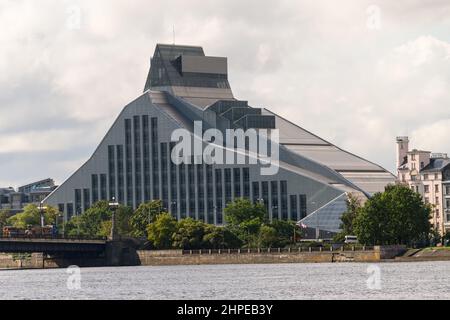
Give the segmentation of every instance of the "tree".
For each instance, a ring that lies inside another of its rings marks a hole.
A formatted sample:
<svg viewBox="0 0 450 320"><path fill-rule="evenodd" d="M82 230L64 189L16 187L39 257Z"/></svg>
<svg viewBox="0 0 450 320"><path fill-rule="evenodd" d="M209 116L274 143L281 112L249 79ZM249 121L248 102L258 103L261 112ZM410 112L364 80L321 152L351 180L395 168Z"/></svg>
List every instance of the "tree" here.
<svg viewBox="0 0 450 320"><path fill-rule="evenodd" d="M203 248L203 238L205 234L206 225L204 222L192 219L193 218L188 218L182 220L178 222L176 227L176 231L173 235L173 246L177 248L188 250L193 249L199 249Z"/></svg>
<svg viewBox="0 0 450 320"><path fill-rule="evenodd" d="M248 246L256 246L258 242L258 237L260 229L263 223L267 221L267 213L264 205L260 203L252 204L250 200L241 198L229 203L225 209L225 220L228 224L228 228L234 233Z"/></svg>
<svg viewBox="0 0 450 320"><path fill-rule="evenodd" d="M212 225L206 225L205 232L203 239L203 244L205 248L212 249L230 249L241 248L242 242L236 235L226 228Z"/></svg>
<svg viewBox="0 0 450 320"><path fill-rule="evenodd" d="M40 208L33 204L30 204L24 207L23 212L17 214L7 219L6 223L14 227L25 229L29 226L41 226L41 212ZM50 206L46 206L46 210L43 212L45 225L55 224L59 213L58 209Z"/></svg>
<svg viewBox="0 0 450 320"><path fill-rule="evenodd" d="M172 247L172 239L173 235L176 231L177 223L175 219L168 213L160 213L156 218L154 222L148 225L147 229L148 239L156 249L168 249Z"/></svg>
<svg viewBox="0 0 450 320"><path fill-rule="evenodd" d="M107 201L101 201L97 202L88 209L82 214L80 216L74 217L66 223L65 227L66 233L70 236L97 237L106 237L110 235L111 227L112 212ZM131 208L124 206L118 206L116 213L116 221L117 233L122 236L128 236L131 232L131 228L129 222L131 216L133 212Z"/></svg>
<svg viewBox="0 0 450 320"><path fill-rule="evenodd" d="M140 204L139 206L131 217L130 222L131 229L132 231L132 235L136 237L147 237L147 226L155 221L156 217L163 211L162 204L161 200L155 200Z"/></svg>
<svg viewBox="0 0 450 320"><path fill-rule="evenodd" d="M356 217L359 213L361 209L361 200L352 194L349 194L346 201L347 206L347 210L342 215L341 220L342 222L339 229L343 230L335 236L334 240L341 242L345 240L345 236L350 235L354 235L354 222Z"/></svg>
<svg viewBox="0 0 450 320"><path fill-rule="evenodd" d="M4 210L0 210L0 228L2 228L7 225L7 221L10 215L10 214L9 210L5 209Z"/></svg>
<svg viewBox="0 0 450 320"><path fill-rule="evenodd" d="M295 231L296 237L300 235L298 230L294 221L286 221L276 219L272 221L269 226L273 227L276 230L277 240L273 245L279 247L284 247L289 244L293 242L294 233Z"/></svg>
<svg viewBox="0 0 450 320"><path fill-rule="evenodd" d="M263 225L260 230L259 239L259 246L261 247L265 247L270 248L274 246L274 244L276 244L278 240L278 235L277 231L273 226L267 225Z"/></svg>
<svg viewBox="0 0 450 320"><path fill-rule="evenodd" d="M354 232L360 242L366 244L382 245L389 244L411 244L414 242L422 242L427 240L431 230L431 226L429 221L431 212L430 206L424 203L422 197L406 186L402 185L390 185L386 187L385 192L376 194L366 202L354 220Z"/></svg>

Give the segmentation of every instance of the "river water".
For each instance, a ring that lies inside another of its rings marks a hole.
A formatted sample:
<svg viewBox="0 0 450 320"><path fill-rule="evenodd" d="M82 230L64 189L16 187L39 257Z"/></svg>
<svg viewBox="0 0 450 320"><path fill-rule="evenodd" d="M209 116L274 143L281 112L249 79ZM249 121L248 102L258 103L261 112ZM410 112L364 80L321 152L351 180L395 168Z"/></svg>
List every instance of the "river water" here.
<svg viewBox="0 0 450 320"><path fill-rule="evenodd" d="M327 264L210 265L186 266L99 268L80 269L80 274L67 274L68 269L0 271L0 299L226 299L391 299L450 299L450 261L445 262L381 263L377 264L351 263Z"/></svg>

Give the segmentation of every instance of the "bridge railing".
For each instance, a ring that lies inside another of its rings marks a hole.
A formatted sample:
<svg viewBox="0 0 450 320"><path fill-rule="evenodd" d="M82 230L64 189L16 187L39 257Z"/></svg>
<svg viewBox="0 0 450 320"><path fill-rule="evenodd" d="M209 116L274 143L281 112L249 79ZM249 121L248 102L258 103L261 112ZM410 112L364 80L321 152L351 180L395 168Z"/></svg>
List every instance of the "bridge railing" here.
<svg viewBox="0 0 450 320"><path fill-rule="evenodd" d="M29 235L17 234L5 235L1 233L0 234L0 239L35 239L56 240L107 240L107 237L98 237L86 236L78 235L74 236L60 235L45 235L47 234L41 235L43 234Z"/></svg>

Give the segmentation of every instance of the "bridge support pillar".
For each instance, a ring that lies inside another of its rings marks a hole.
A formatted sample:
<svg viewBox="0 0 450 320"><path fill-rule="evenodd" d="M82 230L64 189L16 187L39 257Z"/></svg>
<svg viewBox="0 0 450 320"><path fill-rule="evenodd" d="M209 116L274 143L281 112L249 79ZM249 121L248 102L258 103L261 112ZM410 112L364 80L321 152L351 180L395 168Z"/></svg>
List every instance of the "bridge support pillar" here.
<svg viewBox="0 0 450 320"><path fill-rule="evenodd" d="M127 266L138 265L138 260L136 251L132 243L125 241L107 241L106 246L106 264L109 266Z"/></svg>
<svg viewBox="0 0 450 320"><path fill-rule="evenodd" d="M31 256L31 268L39 269L43 269L45 268L44 259L44 253L32 253Z"/></svg>

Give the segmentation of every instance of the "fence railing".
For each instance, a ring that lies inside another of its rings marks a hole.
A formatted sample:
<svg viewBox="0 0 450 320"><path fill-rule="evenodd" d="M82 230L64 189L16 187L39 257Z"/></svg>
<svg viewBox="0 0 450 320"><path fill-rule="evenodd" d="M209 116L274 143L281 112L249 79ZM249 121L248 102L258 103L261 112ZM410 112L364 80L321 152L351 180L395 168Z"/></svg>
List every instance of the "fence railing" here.
<svg viewBox="0 0 450 320"><path fill-rule="evenodd" d="M293 254L298 253L317 252L321 252L358 251L373 251L375 247L371 246L345 246L335 247L331 246L325 247L311 246L309 247L287 248L256 248L234 249L205 249L187 250L183 250L183 255L200 255L204 254L208 255L217 254L257 254L270 253L274 254L283 253L289 253Z"/></svg>
<svg viewBox="0 0 450 320"><path fill-rule="evenodd" d="M35 239L56 240L107 240L107 238L105 237L92 237L76 235L77 236L49 235L43 234L29 235L17 234L5 235L1 233L0 234L0 239L31 239L29 240Z"/></svg>

